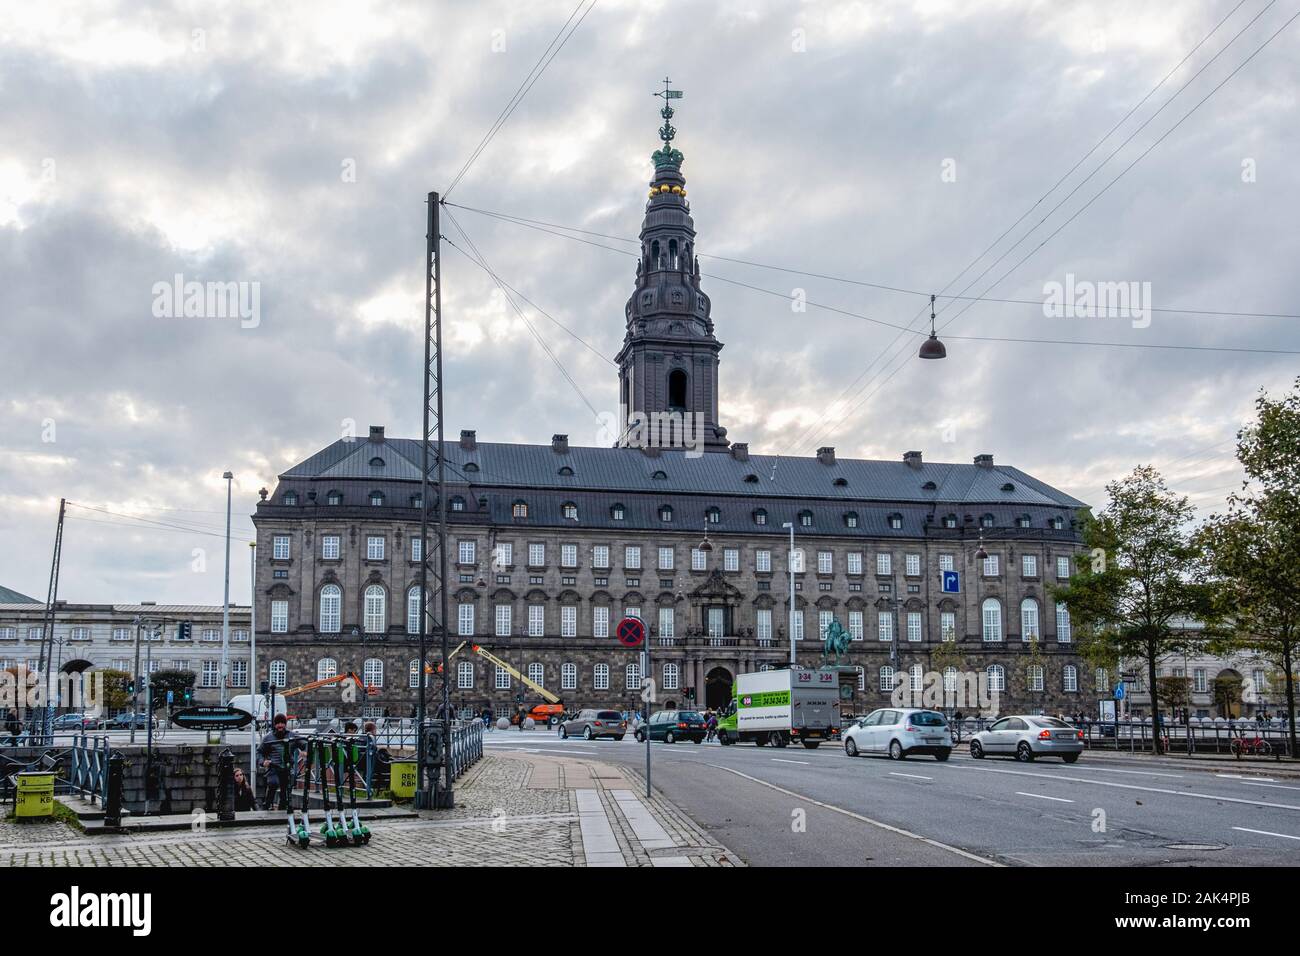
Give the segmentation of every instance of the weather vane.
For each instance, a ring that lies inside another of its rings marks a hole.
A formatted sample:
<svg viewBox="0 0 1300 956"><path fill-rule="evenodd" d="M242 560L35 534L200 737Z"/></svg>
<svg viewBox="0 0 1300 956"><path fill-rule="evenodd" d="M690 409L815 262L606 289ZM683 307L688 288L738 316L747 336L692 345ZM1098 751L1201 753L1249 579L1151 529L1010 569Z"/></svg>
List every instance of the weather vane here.
<svg viewBox="0 0 1300 956"><path fill-rule="evenodd" d="M663 99L664 104L660 112L665 124L658 130L665 147L652 155L656 166L679 166L683 158L681 152L673 148L672 143L677 131L670 122L675 112L670 104L671 99L682 99L683 91L671 89L671 79L665 77L663 90L651 94Z"/></svg>

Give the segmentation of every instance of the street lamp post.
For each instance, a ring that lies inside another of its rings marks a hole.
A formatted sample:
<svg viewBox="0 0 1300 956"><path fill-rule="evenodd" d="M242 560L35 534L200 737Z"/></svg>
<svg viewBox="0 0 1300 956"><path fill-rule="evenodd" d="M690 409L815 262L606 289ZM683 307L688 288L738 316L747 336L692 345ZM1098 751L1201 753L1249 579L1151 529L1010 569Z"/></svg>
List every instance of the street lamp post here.
<svg viewBox="0 0 1300 956"><path fill-rule="evenodd" d="M250 640L249 691L255 718L250 724L249 782L252 793L257 794L257 711L256 694L257 690L256 627L256 541L249 542L250 564ZM273 703L268 708L268 714L273 708ZM267 687L273 696L274 690Z"/></svg>
<svg viewBox="0 0 1300 956"><path fill-rule="evenodd" d="M227 687L229 663L229 607L231 526L232 472L226 471L222 476L227 482L227 501L225 549L222 642L222 662L219 700L221 705L225 706L227 702ZM224 742L224 731L221 738Z"/></svg>
<svg viewBox="0 0 1300 956"><path fill-rule="evenodd" d="M797 664L795 624L796 597L795 592L795 539L794 530L795 526L793 522L786 522L781 526L789 530L789 552L787 561L789 580L789 601L788 628L790 644L790 666L792 670Z"/></svg>

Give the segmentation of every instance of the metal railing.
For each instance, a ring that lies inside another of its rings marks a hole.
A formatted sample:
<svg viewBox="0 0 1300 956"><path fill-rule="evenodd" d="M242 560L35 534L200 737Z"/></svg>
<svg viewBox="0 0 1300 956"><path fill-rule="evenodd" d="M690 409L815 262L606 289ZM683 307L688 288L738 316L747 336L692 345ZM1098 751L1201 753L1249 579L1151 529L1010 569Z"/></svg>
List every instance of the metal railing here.
<svg viewBox="0 0 1300 956"><path fill-rule="evenodd" d="M91 802L102 801L107 792L109 761L112 752L108 736L91 736L82 734L73 739L69 755L69 772L68 781L72 789Z"/></svg>
<svg viewBox="0 0 1300 956"><path fill-rule="evenodd" d="M1194 719L1187 723L1162 722L1165 752L1171 755L1217 754L1248 758L1279 759L1290 756L1290 728L1280 720L1261 722L1250 720L1210 720ZM1101 751L1155 752L1155 733L1152 718L1134 720L1102 721L1087 719L1078 722L1066 721L1084 732L1085 748ZM951 723L955 741L961 742L986 729L998 718L965 718Z"/></svg>

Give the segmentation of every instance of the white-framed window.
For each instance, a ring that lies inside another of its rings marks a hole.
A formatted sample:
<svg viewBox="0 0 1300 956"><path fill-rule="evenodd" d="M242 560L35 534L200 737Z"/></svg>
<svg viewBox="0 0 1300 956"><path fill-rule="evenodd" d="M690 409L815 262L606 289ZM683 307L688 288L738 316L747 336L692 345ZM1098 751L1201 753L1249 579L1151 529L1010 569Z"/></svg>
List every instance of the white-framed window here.
<svg viewBox="0 0 1300 956"><path fill-rule="evenodd" d="M383 688L384 684L384 663L382 659L374 658L368 658L363 663L362 680L367 687Z"/></svg>
<svg viewBox="0 0 1300 956"><path fill-rule="evenodd" d="M895 669L889 665L884 665L879 668L879 681L878 686L880 691L885 692L893 692L895 685Z"/></svg>
<svg viewBox="0 0 1300 956"><path fill-rule="evenodd" d="M950 553L939 554L939 567L940 571L953 571L955 567L954 562L954 555Z"/></svg>
<svg viewBox="0 0 1300 956"><path fill-rule="evenodd" d="M287 684L287 662L283 660L273 660L268 667L268 682L278 688L284 688Z"/></svg>
<svg viewBox="0 0 1300 956"><path fill-rule="evenodd" d="M338 585L328 584L321 588L319 599L319 632L330 634L339 633L341 626L341 609L342 591Z"/></svg>
<svg viewBox="0 0 1300 956"><path fill-rule="evenodd" d="M127 641L131 639L131 633L130 628L124 627L115 627L112 631L112 641ZM17 628L8 628L5 630L14 632L8 637L15 640L17 636Z"/></svg>
<svg viewBox="0 0 1300 956"><path fill-rule="evenodd" d="M513 566L513 542L498 542L495 547L493 555L493 562L494 568L498 570L508 568Z"/></svg>
<svg viewBox="0 0 1300 956"><path fill-rule="evenodd" d="M382 536L367 536L367 560L383 560L385 555L385 538Z"/></svg>
<svg viewBox="0 0 1300 956"><path fill-rule="evenodd" d="M997 598L988 598L982 604L982 626L983 641L989 643L1002 642L1003 638L1001 605Z"/></svg>
<svg viewBox="0 0 1300 956"><path fill-rule="evenodd" d="M88 641L91 637L91 628L83 626L77 626L70 628L69 639L73 641Z"/></svg>
<svg viewBox="0 0 1300 956"><path fill-rule="evenodd" d="M542 567L546 565L545 550L545 543L530 543L528 547L528 562L530 567Z"/></svg>
<svg viewBox="0 0 1300 956"><path fill-rule="evenodd" d="M1026 678L1029 691L1042 691L1044 688L1044 678L1042 665L1030 665L1027 669Z"/></svg>
<svg viewBox="0 0 1300 956"><path fill-rule="evenodd" d="M625 546L625 554L624 565L626 569L633 570L637 570L641 568L641 550L640 546Z"/></svg>
<svg viewBox="0 0 1300 956"><path fill-rule="evenodd" d="M528 518L528 506L526 502L519 501L512 503L512 518Z"/></svg>
<svg viewBox="0 0 1300 956"><path fill-rule="evenodd" d="M577 687L577 665L570 662L566 662L562 664L561 673L561 690L575 690Z"/></svg>
<svg viewBox="0 0 1300 956"><path fill-rule="evenodd" d="M1005 691L1005 672L1003 667L998 664L991 664L986 668L987 690L992 691L1001 692Z"/></svg>
<svg viewBox="0 0 1300 956"><path fill-rule="evenodd" d="M999 573L999 556L995 554L990 554L983 560L983 575L986 577L996 577Z"/></svg>
<svg viewBox="0 0 1300 956"><path fill-rule="evenodd" d="M408 590L406 600L406 625L407 633L412 635L419 634L421 630L421 606L419 586L415 585Z"/></svg>
<svg viewBox="0 0 1300 956"><path fill-rule="evenodd" d="M725 548L723 552L723 557L724 561L723 570L727 572L738 572L740 567L740 553L738 548Z"/></svg>
<svg viewBox="0 0 1300 956"><path fill-rule="evenodd" d="M509 690L511 687L511 677L508 671L500 665L496 665L494 675L494 688L498 690Z"/></svg>
<svg viewBox="0 0 1300 956"><path fill-rule="evenodd" d="M249 632L244 629L231 629L231 639L232 643L247 643L249 640Z"/></svg>
<svg viewBox="0 0 1300 956"><path fill-rule="evenodd" d="M341 540L339 535L323 535L321 557L325 560L337 560L340 556L340 542Z"/></svg>
<svg viewBox="0 0 1300 956"><path fill-rule="evenodd" d="M759 640L771 640L772 636L772 610L769 608L761 608L756 610L756 635Z"/></svg>
<svg viewBox="0 0 1300 956"><path fill-rule="evenodd" d="M202 642L216 643L221 641L221 630L218 628L203 628L201 635Z"/></svg>
<svg viewBox="0 0 1300 956"><path fill-rule="evenodd" d="M601 663L594 665L593 673L593 690L609 690L609 665Z"/></svg>
<svg viewBox="0 0 1300 956"><path fill-rule="evenodd" d="M1037 560L1037 556L1032 554L1024 554L1022 557L1022 576L1027 578L1037 577L1038 573Z"/></svg>
<svg viewBox="0 0 1300 956"><path fill-rule="evenodd" d="M271 633L287 633L288 629L288 600L273 600L270 602L271 612Z"/></svg>
<svg viewBox="0 0 1300 956"><path fill-rule="evenodd" d="M457 559L459 564L476 564L476 540L460 540L458 544Z"/></svg>
<svg viewBox="0 0 1300 956"><path fill-rule="evenodd" d="M220 660L203 660L201 672L201 686L205 688L212 688L219 687L220 683Z"/></svg>
<svg viewBox="0 0 1300 956"><path fill-rule="evenodd" d="M817 551L817 569L819 574L828 574L833 573L833 552L829 551Z"/></svg>
<svg viewBox="0 0 1300 956"><path fill-rule="evenodd" d="M595 545L592 551L592 562L593 568L600 569L608 569L610 566L610 550L608 545Z"/></svg>
<svg viewBox="0 0 1300 956"><path fill-rule="evenodd" d="M949 611L941 612L940 619L940 624L941 640L945 642L954 642L956 638L955 612Z"/></svg>
<svg viewBox="0 0 1300 956"><path fill-rule="evenodd" d="M576 605L561 605L561 636L567 638L572 638L577 636L577 609Z"/></svg>
<svg viewBox="0 0 1300 956"><path fill-rule="evenodd" d="M641 608L638 606L628 606L630 607L625 607L624 616L634 618L641 619Z"/></svg>
<svg viewBox="0 0 1300 956"><path fill-rule="evenodd" d="M419 687L420 673L420 663L418 659L413 659L408 662L408 688L414 689Z"/></svg>
<svg viewBox="0 0 1300 956"><path fill-rule="evenodd" d="M860 552L848 552L846 556L846 570L849 575L861 575L863 572L863 554Z"/></svg>
<svg viewBox="0 0 1300 956"><path fill-rule="evenodd" d="M272 558L278 560L288 560L291 554L290 539L290 535L275 535L273 538L273 547Z"/></svg>
<svg viewBox="0 0 1300 956"><path fill-rule="evenodd" d="M472 662L468 661L461 661L458 665L457 678L458 688L463 689L472 689L474 686L474 667Z"/></svg>
<svg viewBox="0 0 1300 956"><path fill-rule="evenodd" d="M1254 669L1252 672L1252 679L1256 694L1265 693L1269 690L1268 682L1266 672L1262 669Z"/></svg>
<svg viewBox="0 0 1300 956"><path fill-rule="evenodd" d="M892 555L888 553L878 553L876 556L876 570L878 575L890 575L892 572Z"/></svg>
<svg viewBox="0 0 1300 956"><path fill-rule="evenodd" d="M423 549L421 539L417 536L413 536L409 538L410 544L410 560L413 562L421 562L423 559Z"/></svg>
<svg viewBox="0 0 1300 956"><path fill-rule="evenodd" d="M469 637L474 635L474 605L471 603L462 603L458 605L458 636L465 637Z"/></svg>
<svg viewBox="0 0 1300 956"><path fill-rule="evenodd" d="M856 665L855 669L857 673L857 690L862 691L866 690L865 669L860 665Z"/></svg>
<svg viewBox="0 0 1300 956"><path fill-rule="evenodd" d="M527 672L529 680L540 686L544 686L544 665L540 662L529 663Z"/></svg>
<svg viewBox="0 0 1300 956"><path fill-rule="evenodd" d="M561 544L561 558L560 563L563 568L576 568L578 562L577 557L577 544Z"/></svg>
<svg viewBox="0 0 1300 956"><path fill-rule="evenodd" d="M665 664L663 668L662 687L665 690L669 690L674 691L679 689L680 678L679 675L679 667L676 663L670 662Z"/></svg>
<svg viewBox="0 0 1300 956"><path fill-rule="evenodd" d="M1077 668L1073 665L1066 665L1063 669L1063 688L1065 692L1078 692L1078 687Z"/></svg>
<svg viewBox="0 0 1300 956"><path fill-rule="evenodd" d="M1069 612L1067 603L1062 602L1057 602L1056 607L1056 623L1057 639L1059 643L1070 643L1072 639L1071 624Z"/></svg>
<svg viewBox="0 0 1300 956"><path fill-rule="evenodd" d="M658 629L660 637L667 638L673 638L675 635L675 615L673 607L660 607L659 612Z"/></svg>
<svg viewBox="0 0 1300 956"><path fill-rule="evenodd" d="M564 519L577 521L578 517L578 509L576 504L572 503L566 503L562 505L562 515Z"/></svg>
<svg viewBox="0 0 1300 956"><path fill-rule="evenodd" d="M386 597L385 589L380 585L369 585L364 592L364 630L368 633L383 633L387 630Z"/></svg>
<svg viewBox="0 0 1300 956"><path fill-rule="evenodd" d="M499 637L505 637L510 636L512 623L512 606L508 604L495 605L495 617L494 621L495 625L494 634Z"/></svg>
<svg viewBox="0 0 1300 956"><path fill-rule="evenodd" d="M1038 602L1033 598L1025 598L1021 605L1021 619L1022 641L1027 642L1040 639L1039 616L1039 609Z"/></svg>
<svg viewBox="0 0 1300 956"><path fill-rule="evenodd" d="M908 553L905 557L905 576L919 576L921 573L921 555L916 553Z"/></svg>
<svg viewBox="0 0 1300 956"><path fill-rule="evenodd" d="M956 692L959 675L957 667L950 665L944 668L943 675L943 688L946 694Z"/></svg>
<svg viewBox="0 0 1300 956"><path fill-rule="evenodd" d="M755 568L757 572L771 572L771 551L766 549L755 551Z"/></svg>
<svg viewBox="0 0 1300 956"><path fill-rule="evenodd" d="M878 641L893 641L893 612L889 611L878 611Z"/></svg>
<svg viewBox="0 0 1300 956"><path fill-rule="evenodd" d="M336 660L330 657L326 657L318 660L317 667L317 680L321 680L336 677L338 673L338 665Z"/></svg>
<svg viewBox="0 0 1300 956"><path fill-rule="evenodd" d="M834 612L827 610L822 610L818 612L818 640L824 640L826 632L834 620Z"/></svg>
<svg viewBox="0 0 1300 956"><path fill-rule="evenodd" d="M230 683L233 688L247 688L249 685L249 661L242 659L235 659L231 661L231 676ZM162 663L156 661L153 663Z"/></svg>
<svg viewBox="0 0 1300 956"><path fill-rule="evenodd" d="M707 553L698 548L691 548L691 571L703 571L707 570Z"/></svg>
<svg viewBox="0 0 1300 956"><path fill-rule="evenodd" d="M628 663L625 669L625 686L628 691L636 691L641 689L642 684L641 679L640 668L638 663Z"/></svg>
<svg viewBox="0 0 1300 956"><path fill-rule="evenodd" d="M857 641L864 641L864 613L860 610L850 610L848 613L848 629L852 640Z"/></svg>
<svg viewBox="0 0 1300 956"><path fill-rule="evenodd" d="M544 620L545 616L545 605L532 604L528 606L528 636L533 637L540 637L544 636L545 630Z"/></svg>
<svg viewBox="0 0 1300 956"><path fill-rule="evenodd" d="M907 638L908 642L918 642L922 641L922 612L909 611L907 614Z"/></svg>
<svg viewBox="0 0 1300 956"><path fill-rule="evenodd" d="M608 638L610 634L610 611L609 606L599 605L593 607L593 637L600 638Z"/></svg>
<svg viewBox="0 0 1300 956"><path fill-rule="evenodd" d="M670 571L674 569L674 549L670 547L658 547L658 569L662 571Z"/></svg>
<svg viewBox="0 0 1300 956"><path fill-rule="evenodd" d="M913 694L920 693L923 688L923 681L924 673L922 665L918 664L914 664L909 667L909 686L910 690Z"/></svg>
<svg viewBox="0 0 1300 956"><path fill-rule="evenodd" d="M1056 559L1056 577L1059 579L1066 579L1070 577L1070 560L1068 556L1058 556Z"/></svg>
<svg viewBox="0 0 1300 956"><path fill-rule="evenodd" d="M789 563L789 569L797 573L803 573L806 565L804 552L802 548L795 548L789 555L788 559Z"/></svg>
<svg viewBox="0 0 1300 956"><path fill-rule="evenodd" d="M793 617L794 635L795 640L800 641L804 639L804 612L801 610L796 610Z"/></svg>

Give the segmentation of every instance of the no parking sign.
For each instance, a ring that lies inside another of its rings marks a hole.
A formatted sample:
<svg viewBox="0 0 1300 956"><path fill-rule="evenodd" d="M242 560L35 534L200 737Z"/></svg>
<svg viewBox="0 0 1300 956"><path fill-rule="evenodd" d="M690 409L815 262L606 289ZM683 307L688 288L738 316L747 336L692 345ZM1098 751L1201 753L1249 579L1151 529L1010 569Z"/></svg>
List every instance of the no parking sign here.
<svg viewBox="0 0 1300 956"><path fill-rule="evenodd" d="M638 647L643 643L645 635L645 626L643 621L634 617L626 617L619 622L616 629L616 635L618 639L625 647L632 648Z"/></svg>

